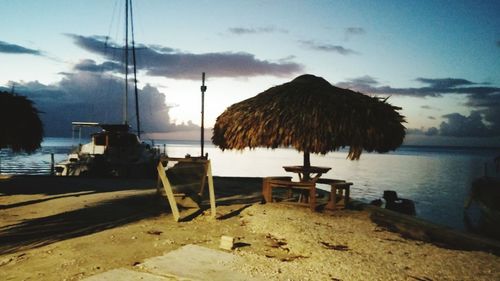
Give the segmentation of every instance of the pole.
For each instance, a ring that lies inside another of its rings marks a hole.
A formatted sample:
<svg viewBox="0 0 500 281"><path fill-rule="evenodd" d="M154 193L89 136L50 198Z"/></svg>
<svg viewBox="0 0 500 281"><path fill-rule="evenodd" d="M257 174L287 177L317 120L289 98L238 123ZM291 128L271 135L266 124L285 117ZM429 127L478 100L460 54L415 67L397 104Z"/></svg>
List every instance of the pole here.
<svg viewBox="0 0 500 281"><path fill-rule="evenodd" d="M55 173L54 174L55 169L55 166L54 153L51 153L51 161L50 174L52 177Z"/></svg>
<svg viewBox="0 0 500 281"><path fill-rule="evenodd" d="M137 86L137 82L136 53L134 36L134 32L133 13L132 0L130 0L130 23L131 27L132 45L133 64L134 84L135 101L136 119L137 135L140 139L141 135L140 120L139 109L138 90Z"/></svg>
<svg viewBox="0 0 500 281"><path fill-rule="evenodd" d="M203 72L202 75L201 97L201 157L205 156L204 155L204 95L207 88L205 85L205 72Z"/></svg>
<svg viewBox="0 0 500 281"><path fill-rule="evenodd" d="M124 50L125 62L125 92L123 110L123 124L127 124L128 120L128 116L127 112L128 108L128 7L129 1L125 0L125 46Z"/></svg>

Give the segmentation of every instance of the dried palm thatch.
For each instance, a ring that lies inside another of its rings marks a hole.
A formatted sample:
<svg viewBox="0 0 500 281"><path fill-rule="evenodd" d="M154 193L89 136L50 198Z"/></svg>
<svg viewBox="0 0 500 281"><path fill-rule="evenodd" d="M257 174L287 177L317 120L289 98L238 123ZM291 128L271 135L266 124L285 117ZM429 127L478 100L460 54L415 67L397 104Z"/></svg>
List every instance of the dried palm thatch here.
<svg viewBox="0 0 500 281"><path fill-rule="evenodd" d="M235 104L226 109L218 118L214 127L213 143L223 149L238 149L264 147L270 148L285 147L291 147L304 152L304 166L310 166L309 153L324 154L349 146L348 159L358 160L363 150L369 151L386 152L393 150L402 144L405 134L404 117L398 113L401 108L390 105L386 100L333 86L323 78L310 75L302 75L287 83L273 87L251 98Z"/></svg>
<svg viewBox="0 0 500 281"><path fill-rule="evenodd" d="M0 92L0 148L10 148L15 152L25 151L26 152L32 152L39 148L43 137L43 126L38 114L40 113L33 105L32 101L24 97L5 92Z"/></svg>

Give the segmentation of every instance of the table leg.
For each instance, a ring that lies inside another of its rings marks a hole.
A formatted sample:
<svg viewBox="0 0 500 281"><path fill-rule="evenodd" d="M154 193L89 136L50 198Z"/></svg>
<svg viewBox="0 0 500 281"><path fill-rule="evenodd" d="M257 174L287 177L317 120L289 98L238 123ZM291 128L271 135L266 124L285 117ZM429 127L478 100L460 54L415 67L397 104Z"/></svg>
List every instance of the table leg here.
<svg viewBox="0 0 500 281"><path fill-rule="evenodd" d="M263 187L262 194L265 202L268 203L272 201L270 194L269 180L265 178L263 180Z"/></svg>
<svg viewBox="0 0 500 281"><path fill-rule="evenodd" d="M332 184L331 187L331 191L329 200L327 204L326 208L335 210L334 209L336 208L336 200L337 188L335 184Z"/></svg>
<svg viewBox="0 0 500 281"><path fill-rule="evenodd" d="M309 199L310 209L313 211L317 210L316 209L316 191L315 182L310 189Z"/></svg>

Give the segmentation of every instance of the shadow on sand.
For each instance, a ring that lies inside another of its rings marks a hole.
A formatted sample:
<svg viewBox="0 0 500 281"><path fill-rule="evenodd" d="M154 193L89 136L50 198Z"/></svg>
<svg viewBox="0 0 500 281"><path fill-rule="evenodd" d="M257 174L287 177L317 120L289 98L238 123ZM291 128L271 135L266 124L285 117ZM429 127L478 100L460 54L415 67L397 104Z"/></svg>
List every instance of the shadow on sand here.
<svg viewBox="0 0 500 281"><path fill-rule="evenodd" d="M150 189L156 187L156 180L150 179L128 179L106 178L63 177L41 176L15 176L5 179L0 179L0 194L7 195L35 194L56 195L71 193L92 191L101 192L110 192L123 190L142 189Z"/></svg>
<svg viewBox="0 0 500 281"><path fill-rule="evenodd" d="M41 202L73 196L79 196L91 194L124 190L150 190L150 192L140 193L121 198L103 201L97 204L74 210L45 217L26 220L20 218L19 223L0 227L0 254L7 254L19 251L43 246L60 241L91 234L120 226L146 218L154 217L164 213L170 213L167 203L154 192L156 181L148 180L92 179L47 177L39 176L22 176L0 181L0 192L4 196L26 194L44 194L52 197L20 202L3 206L3 211ZM214 177L215 192L218 206L238 204L249 204L256 203L261 201L260 191L262 179L258 178L220 177ZM204 202L202 209L183 219L182 221L190 221L205 210L208 202ZM218 219L223 219L236 214L228 214Z"/></svg>
<svg viewBox="0 0 500 281"><path fill-rule="evenodd" d="M0 254L4 254L16 252L20 250L38 247L64 240L90 234L120 226L149 217L153 217L165 212L154 193L149 194L130 196L129 197L105 201L97 205L41 218L32 219L13 225L11 225L0 228Z"/></svg>

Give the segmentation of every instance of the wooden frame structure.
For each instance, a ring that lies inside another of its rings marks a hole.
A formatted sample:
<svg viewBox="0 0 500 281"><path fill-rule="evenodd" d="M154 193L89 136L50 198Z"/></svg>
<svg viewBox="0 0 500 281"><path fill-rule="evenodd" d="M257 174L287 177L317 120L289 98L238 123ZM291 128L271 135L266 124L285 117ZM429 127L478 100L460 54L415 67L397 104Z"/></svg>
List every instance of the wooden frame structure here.
<svg viewBox="0 0 500 281"><path fill-rule="evenodd" d="M317 206L316 193L316 184L323 184L330 185L331 189L328 201L325 207L327 209L334 210L338 207L337 199L343 200L343 207L346 208L350 198L350 187L353 183L337 179L317 178L307 181L302 181L296 182L291 180L291 177L263 177L262 193L264 201L269 203L273 202L272 190L275 188L288 189L288 197L290 197L292 190L296 190L306 194L306 200L311 211L315 211ZM300 203L302 196L298 198Z"/></svg>
<svg viewBox="0 0 500 281"><path fill-rule="evenodd" d="M173 186L166 173L166 170L168 162L173 162L193 164L200 164L203 168L203 172L199 181L199 190L198 195L202 198L206 181L208 180L209 195L211 212L212 219L216 217L215 195L210 160L200 157L173 158L171 157L162 157L159 162L157 167L158 175L158 181L157 188L159 194L163 194L161 191L162 188L171 208L173 217L176 222L178 222L180 218L179 210L177 204L176 197L184 196L184 193L178 193L174 192Z"/></svg>
<svg viewBox="0 0 500 281"><path fill-rule="evenodd" d="M298 181L300 182L291 181L291 177L267 177L263 179L263 189L262 193L263 195L264 201L269 203L273 202L272 193L273 188L284 188L289 190L288 195L290 196L292 190L297 190L302 191L307 193L307 200L309 207L311 211L315 211L316 207L316 190L315 181Z"/></svg>

